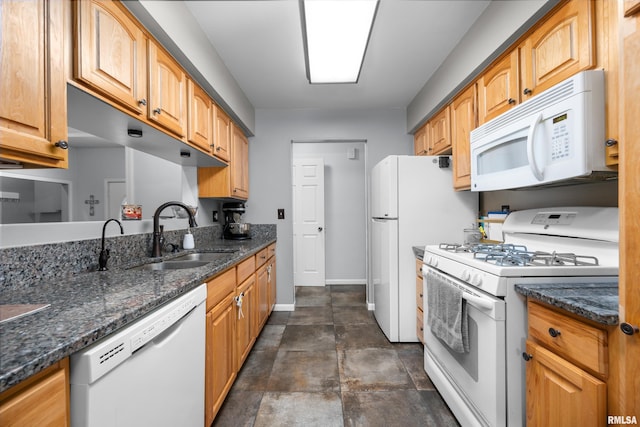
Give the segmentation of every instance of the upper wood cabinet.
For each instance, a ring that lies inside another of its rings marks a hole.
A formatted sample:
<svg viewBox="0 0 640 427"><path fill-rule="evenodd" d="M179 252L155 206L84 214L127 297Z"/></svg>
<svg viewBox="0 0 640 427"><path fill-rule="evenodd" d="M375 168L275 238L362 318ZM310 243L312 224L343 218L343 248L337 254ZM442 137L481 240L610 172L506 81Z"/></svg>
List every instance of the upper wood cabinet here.
<svg viewBox="0 0 640 427"><path fill-rule="evenodd" d="M469 190L471 185L470 165L471 167L470 150L470 133L476 126L476 86L472 85L455 98L450 107L452 151L453 165L453 185L455 190Z"/></svg>
<svg viewBox="0 0 640 427"><path fill-rule="evenodd" d="M450 154L451 152L451 142L450 119L450 111L449 106L447 106L433 117L428 123L429 155Z"/></svg>
<svg viewBox="0 0 640 427"><path fill-rule="evenodd" d="M206 92L196 84L192 80L188 79L188 134L187 138L188 142L208 153L212 153L213 137L212 126L213 104Z"/></svg>
<svg viewBox="0 0 640 427"><path fill-rule="evenodd" d="M246 200L249 196L249 161L248 157L249 151L248 144L248 140L240 128L232 123L232 147L231 166L231 193L232 197L238 198Z"/></svg>
<svg viewBox="0 0 640 427"><path fill-rule="evenodd" d="M239 127L231 122L231 153L229 166L223 167L202 167L198 168L198 183L199 197L207 198L230 198L243 200L247 200L249 196L249 176L248 153L248 140Z"/></svg>
<svg viewBox="0 0 640 427"><path fill-rule="evenodd" d="M158 45L150 39L148 45L148 55L149 59L148 72L149 89L148 118L181 138L185 136L186 128L187 77L185 72L175 60Z"/></svg>
<svg viewBox="0 0 640 427"><path fill-rule="evenodd" d="M229 117L221 108L214 104L213 107L214 139L213 143L214 145L213 154L220 159L226 162L230 162L231 140L231 120Z"/></svg>
<svg viewBox="0 0 640 427"><path fill-rule="evenodd" d="M428 139L427 124L424 124L414 135L414 155L427 155L429 147L428 146Z"/></svg>
<svg viewBox="0 0 640 427"><path fill-rule="evenodd" d="M477 81L478 105L478 110L479 126L503 113L519 103L520 98L519 93L518 54L518 50L513 50L503 58L489 68Z"/></svg>
<svg viewBox="0 0 640 427"><path fill-rule="evenodd" d="M118 2L99 0L84 0L75 2L76 8L74 78L85 85L136 115L147 114L147 39L140 27Z"/></svg>
<svg viewBox="0 0 640 427"><path fill-rule="evenodd" d="M522 100L529 98L583 70L591 68L595 65L595 47L593 25L593 12L595 1L571 0L561 7L540 24L536 28L524 41L520 46L521 66L521 78Z"/></svg>
<svg viewBox="0 0 640 427"><path fill-rule="evenodd" d="M3 0L0 5L0 161L18 162L29 166L66 168L68 159L67 147L67 111L66 78L64 62L64 19L63 2L40 0L27 1L19 0Z"/></svg>

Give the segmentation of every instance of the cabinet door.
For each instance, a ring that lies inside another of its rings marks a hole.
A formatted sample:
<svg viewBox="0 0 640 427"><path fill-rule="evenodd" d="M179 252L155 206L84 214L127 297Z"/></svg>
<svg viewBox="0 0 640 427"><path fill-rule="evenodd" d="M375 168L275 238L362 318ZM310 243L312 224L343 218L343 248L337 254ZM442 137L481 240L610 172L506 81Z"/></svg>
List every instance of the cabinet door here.
<svg viewBox="0 0 640 427"><path fill-rule="evenodd" d="M255 275L251 275L238 289L237 295L242 295L242 306L236 305L235 309L236 323L236 367L239 370L249 353L254 341L252 321L252 317L255 316Z"/></svg>
<svg viewBox="0 0 640 427"><path fill-rule="evenodd" d="M423 155L428 155L428 141L427 134L428 136L427 128L426 124L420 128L414 135L414 153L416 156Z"/></svg>
<svg viewBox="0 0 640 427"><path fill-rule="evenodd" d="M526 348L531 359L526 363L526 385L527 427L559 427L572 425L597 427L603 424L606 419L606 384L558 356L533 342L528 340Z"/></svg>
<svg viewBox="0 0 640 427"><path fill-rule="evenodd" d="M268 291L269 297L269 315L272 311L276 303L277 292L276 283L276 260L275 256L270 259L269 264L267 268L268 279L269 285L268 284L269 293Z"/></svg>
<svg viewBox="0 0 640 427"><path fill-rule="evenodd" d="M153 41L149 40L148 46L149 58L149 112L148 119L172 132L181 138L185 136L186 122L186 93L187 89L186 74L176 61Z"/></svg>
<svg viewBox="0 0 640 427"><path fill-rule="evenodd" d="M257 308L256 331L259 331L265 323L269 314L269 280L268 265L263 265L257 272Z"/></svg>
<svg viewBox="0 0 640 427"><path fill-rule="evenodd" d="M235 339L235 316L233 294L232 292L216 307L206 314L206 348L205 411L206 425L210 425L221 406L236 377L235 355L234 351Z"/></svg>
<svg viewBox="0 0 640 427"><path fill-rule="evenodd" d="M0 394L0 425L4 427L37 426L68 427L70 420L68 409L68 358L29 379Z"/></svg>
<svg viewBox="0 0 640 427"><path fill-rule="evenodd" d="M453 185L455 190L470 190L470 133L476 126L476 111L475 107L476 93L476 86L472 85L460 95L455 98L451 105L451 131L453 162Z"/></svg>
<svg viewBox="0 0 640 427"><path fill-rule="evenodd" d="M29 165L66 168L68 155L66 150L55 145L59 141L67 141L67 112L66 79L64 68L64 23L63 2L39 0L30 1L16 0L3 0L0 5L0 161L21 162Z"/></svg>
<svg viewBox="0 0 640 427"><path fill-rule="evenodd" d="M619 287L620 321L636 326L640 324L640 281L638 281L638 266L637 261L640 257L640 245L637 240L640 233L640 222L637 215L640 210L639 166L640 152L640 104L637 98L640 87L640 1L627 1L624 6L627 17L621 21L621 58L621 80L619 97L622 101L621 133L624 137L622 145L624 155L620 157L620 167L622 172L619 177L620 199L620 266ZM616 336L621 345L612 351L624 375L620 375L620 390L615 391L617 408L611 408L611 414L637 414L640 407L640 341L637 333L630 335L623 334L617 327Z"/></svg>
<svg viewBox="0 0 640 427"><path fill-rule="evenodd" d="M595 65L595 47L592 17L595 1L571 0L537 28L524 42L521 47L522 83L522 100L526 99L554 85L583 70L591 68Z"/></svg>
<svg viewBox="0 0 640 427"><path fill-rule="evenodd" d="M146 37L138 25L122 8L117 2L101 0L77 1L76 32L77 36L75 51L76 57L74 75L75 79L135 114L147 114L146 55Z"/></svg>
<svg viewBox="0 0 640 427"><path fill-rule="evenodd" d="M202 88L189 79L188 84L188 142L208 153L212 152L213 135L212 130L212 103L210 98Z"/></svg>
<svg viewBox="0 0 640 427"><path fill-rule="evenodd" d="M214 104L213 106L214 134L214 144L215 148L213 154L220 159L226 162L230 162L231 138L231 128L232 122L228 115L219 107Z"/></svg>
<svg viewBox="0 0 640 427"><path fill-rule="evenodd" d="M489 69L479 78L477 83L478 101L478 116L479 126L503 113L519 103L518 50L514 49L511 53L495 64Z"/></svg>
<svg viewBox="0 0 640 427"><path fill-rule="evenodd" d="M428 122L429 126L429 155L447 154L451 154L450 114L450 110L448 106L436 115Z"/></svg>
<svg viewBox="0 0 640 427"><path fill-rule="evenodd" d="M248 141L240 129L235 125L232 126L233 132L231 167L231 178L230 182L231 186L231 196L237 198L248 200L249 192L248 159Z"/></svg>

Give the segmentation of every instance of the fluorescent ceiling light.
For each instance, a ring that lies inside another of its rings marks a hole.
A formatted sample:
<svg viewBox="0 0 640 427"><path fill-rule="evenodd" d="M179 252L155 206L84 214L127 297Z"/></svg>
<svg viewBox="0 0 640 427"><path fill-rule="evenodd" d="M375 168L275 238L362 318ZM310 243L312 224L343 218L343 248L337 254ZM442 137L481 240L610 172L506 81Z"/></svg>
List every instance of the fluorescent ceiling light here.
<svg viewBox="0 0 640 427"><path fill-rule="evenodd" d="M310 83L357 83L378 4L378 0L300 0L301 7L307 71L307 76Z"/></svg>

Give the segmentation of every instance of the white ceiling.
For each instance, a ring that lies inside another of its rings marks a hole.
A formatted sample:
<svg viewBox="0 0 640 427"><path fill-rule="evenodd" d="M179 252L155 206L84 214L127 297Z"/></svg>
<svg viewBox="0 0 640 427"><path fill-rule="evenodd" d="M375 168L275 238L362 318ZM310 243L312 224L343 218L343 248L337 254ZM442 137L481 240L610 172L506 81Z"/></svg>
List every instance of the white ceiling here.
<svg viewBox="0 0 640 427"><path fill-rule="evenodd" d="M262 0L200 1L185 2L231 73L255 108L405 108L420 90L488 5L489 0L380 0L379 6L358 84L322 85L309 85L306 76L298 0Z"/></svg>

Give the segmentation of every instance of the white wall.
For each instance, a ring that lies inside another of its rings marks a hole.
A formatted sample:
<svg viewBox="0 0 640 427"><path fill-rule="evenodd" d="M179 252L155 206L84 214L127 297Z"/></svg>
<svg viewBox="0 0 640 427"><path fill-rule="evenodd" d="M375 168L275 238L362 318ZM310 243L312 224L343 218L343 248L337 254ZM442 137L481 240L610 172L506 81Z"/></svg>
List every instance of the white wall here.
<svg viewBox="0 0 640 427"><path fill-rule="evenodd" d="M250 198L246 204L247 210L245 218L249 223L277 223L278 242L277 247L277 304L282 306L293 305L294 301L293 272L293 248L291 215L292 211L291 170L291 140L367 140L366 160L367 177L372 166L389 154L411 154L413 150L413 141L411 136L406 133L406 120L405 111L400 109L378 110L293 110L260 109L256 111L256 136L250 139L249 148L250 178ZM284 208L286 212L285 220L277 220L277 208Z"/></svg>
<svg viewBox="0 0 640 427"><path fill-rule="evenodd" d="M343 142L332 142L296 143L292 144L292 158L322 158L324 162L325 192L325 221L324 226L326 263L325 276L327 284L366 284L367 200L367 181L365 157L365 142ZM349 150L354 150L355 158L349 160L348 155Z"/></svg>

